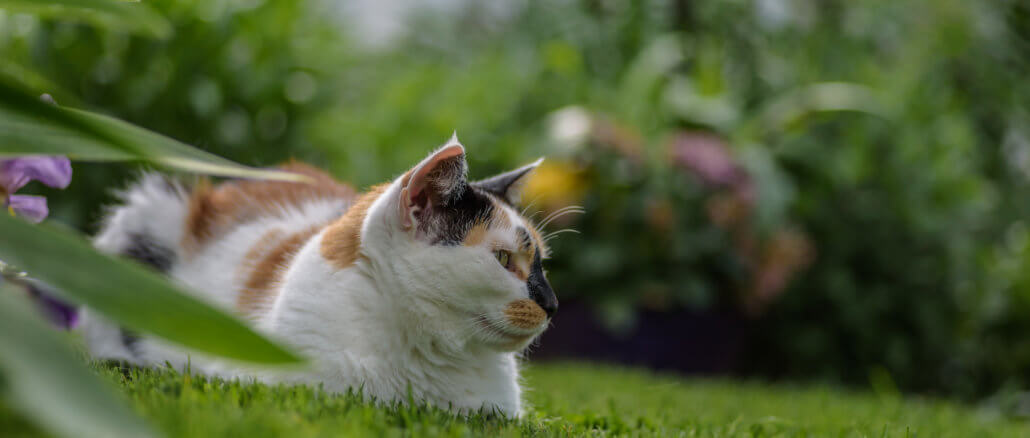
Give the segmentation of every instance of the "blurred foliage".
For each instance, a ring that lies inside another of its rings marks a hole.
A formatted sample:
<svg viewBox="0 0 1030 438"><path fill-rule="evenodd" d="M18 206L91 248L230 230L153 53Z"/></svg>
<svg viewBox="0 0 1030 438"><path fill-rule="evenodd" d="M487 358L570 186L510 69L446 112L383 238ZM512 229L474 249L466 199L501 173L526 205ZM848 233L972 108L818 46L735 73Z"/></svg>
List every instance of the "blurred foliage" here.
<svg viewBox="0 0 1030 438"><path fill-rule="evenodd" d="M56 436L67 437L86 437L153 436L152 432L102 383L81 362L80 357L63 334L58 332L38 315L21 293L0 278L0 326L4 329L0 338L0 369L3 378L5 403L19 410L24 417L33 419L36 424ZM5 429L5 436L12 431Z"/></svg>
<svg viewBox="0 0 1030 438"><path fill-rule="evenodd" d="M569 204L581 204L588 213L557 218L549 229L573 227L581 236L556 235L549 272L562 298L593 303L614 330L631 328L638 309L702 309L748 314L754 326L746 371L775 376L896 384L902 388L972 397L1030 385L1030 279L1030 240L1027 228L1030 163L1030 67L1030 6L1017 0L970 2L959 0L772 0L611 2L598 0L521 3L500 20L474 5L444 14L415 14L406 36L385 47L370 48L347 27L333 1L149 1L173 26L167 39L9 13L0 17L0 50L7 69L25 74L59 101L102 111L245 164L267 165L293 157L322 165L362 187L396 175L458 129L476 178L546 155L549 159L526 197L546 216ZM51 193L54 216L89 230L96 221L107 190L129 177L112 169L78 165L77 183L64 193Z"/></svg>

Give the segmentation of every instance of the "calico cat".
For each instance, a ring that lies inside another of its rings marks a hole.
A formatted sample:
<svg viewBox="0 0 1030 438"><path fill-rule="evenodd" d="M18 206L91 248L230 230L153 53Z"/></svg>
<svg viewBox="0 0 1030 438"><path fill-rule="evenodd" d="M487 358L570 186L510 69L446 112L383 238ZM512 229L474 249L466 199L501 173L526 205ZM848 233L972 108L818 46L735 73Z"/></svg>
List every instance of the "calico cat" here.
<svg viewBox="0 0 1030 438"><path fill-rule="evenodd" d="M214 186L202 183L190 188L158 175L147 175L123 194L124 205L111 209L94 244L104 251L125 255L161 271L210 302L246 317L262 332L293 347L312 361L308 369L286 373L250 370L182 350L153 339L134 336L86 311L80 328L93 355L142 365L183 367L187 363L200 372L227 377L255 377L262 380L310 383L338 393L357 389L382 401L405 401L409 395L459 413L484 410L517 417L521 409L517 354L545 330L559 305L541 266L549 251L534 225L514 207L519 201L519 190L539 162L480 181L468 182L464 147L454 138L395 180L374 187L361 195L317 169L294 162L283 169L308 175L315 184L262 181L233 181Z"/></svg>

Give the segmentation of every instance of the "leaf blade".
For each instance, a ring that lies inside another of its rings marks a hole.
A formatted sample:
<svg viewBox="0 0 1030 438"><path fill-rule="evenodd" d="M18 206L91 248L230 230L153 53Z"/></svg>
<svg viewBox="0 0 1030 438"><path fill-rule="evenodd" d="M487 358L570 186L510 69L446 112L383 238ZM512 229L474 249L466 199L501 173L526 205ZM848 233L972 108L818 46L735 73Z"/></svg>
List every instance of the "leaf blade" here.
<svg viewBox="0 0 1030 438"><path fill-rule="evenodd" d="M67 437L124 437L153 436L152 432L94 375L81 364L81 360L63 338L38 317L25 300L18 299L13 288L0 286L0 368L4 373L12 404L24 415L55 435Z"/></svg>
<svg viewBox="0 0 1030 438"><path fill-rule="evenodd" d="M169 37L173 32L172 25L163 17L144 4L136 2L105 0L0 0L0 8L47 17L78 20L105 27L117 27L136 33L163 39Z"/></svg>
<svg viewBox="0 0 1030 438"><path fill-rule="evenodd" d="M115 118L86 111L63 108L44 103L11 82L8 78L0 77L0 156L34 155L38 154L65 155L72 159L86 161L148 161L182 171L229 177L279 180L297 182L311 182L307 176L278 170L261 169L244 166Z"/></svg>
<svg viewBox="0 0 1030 438"><path fill-rule="evenodd" d="M17 266L58 289L77 304L86 305L132 330L157 336L193 350L241 361L269 364L284 364L299 363L300 359L288 350L257 334L237 319L189 294L144 267L99 252L77 235L48 224L33 225L0 214L0 259Z"/></svg>

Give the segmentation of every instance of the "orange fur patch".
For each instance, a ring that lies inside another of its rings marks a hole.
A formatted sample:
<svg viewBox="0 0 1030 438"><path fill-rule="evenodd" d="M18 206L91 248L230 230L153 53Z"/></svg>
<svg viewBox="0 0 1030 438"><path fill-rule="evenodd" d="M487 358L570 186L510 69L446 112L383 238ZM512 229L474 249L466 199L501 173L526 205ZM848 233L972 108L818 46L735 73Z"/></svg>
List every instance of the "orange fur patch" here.
<svg viewBox="0 0 1030 438"><path fill-rule="evenodd" d="M530 249L533 250L539 249L542 258L546 258L549 254L549 250L541 235L535 226L527 219L525 222L528 230L534 243L535 248Z"/></svg>
<svg viewBox="0 0 1030 438"><path fill-rule="evenodd" d="M286 234L282 229L271 229L254 242L245 255L243 261L237 270L237 282L244 286L237 298L237 308L245 313L260 301L264 294L260 287L251 289L247 285L255 283L252 279L265 257L282 239Z"/></svg>
<svg viewBox="0 0 1030 438"><path fill-rule="evenodd" d="M509 323L516 327L525 329L529 329L537 327L546 320L547 316L545 311L531 299L521 299L509 303L505 308L504 313Z"/></svg>
<svg viewBox="0 0 1030 438"><path fill-rule="evenodd" d="M339 220L333 222L327 229L322 239L320 251L323 257L339 269L347 268L355 262L359 256L361 227L369 208L389 187L391 183L384 183L373 187L367 192L361 195Z"/></svg>
<svg viewBox="0 0 1030 438"><path fill-rule="evenodd" d="M223 233L232 227L264 215L274 214L284 206L299 205L309 200L338 198L351 199L357 194L350 186L339 182L323 171L299 162L291 162L280 166L279 169L306 175L314 181L309 183L249 180L229 181L213 187L207 180L202 180L192 192L190 202L190 208L186 221L186 232L183 239L183 247L188 251L194 251L209 241L212 237Z"/></svg>
<svg viewBox="0 0 1030 438"><path fill-rule="evenodd" d="M498 227L510 227L510 222L507 216L501 208L497 206L497 202L492 200L496 206L489 218L483 218L479 220L471 227L462 243L465 246L474 246L479 245L485 242L491 228Z"/></svg>
<svg viewBox="0 0 1030 438"><path fill-rule="evenodd" d="M282 231L278 230L269 231L246 254L247 260L255 261L239 295L237 301L237 307L244 314L251 314L258 309L261 303L268 302L271 296L277 292L277 287L291 259L303 245L323 227L315 226L282 238Z"/></svg>
<svg viewBox="0 0 1030 438"><path fill-rule="evenodd" d="M462 243L465 246L474 246L482 244L486 239L489 232L489 226L487 221L480 221L471 227L464 240Z"/></svg>

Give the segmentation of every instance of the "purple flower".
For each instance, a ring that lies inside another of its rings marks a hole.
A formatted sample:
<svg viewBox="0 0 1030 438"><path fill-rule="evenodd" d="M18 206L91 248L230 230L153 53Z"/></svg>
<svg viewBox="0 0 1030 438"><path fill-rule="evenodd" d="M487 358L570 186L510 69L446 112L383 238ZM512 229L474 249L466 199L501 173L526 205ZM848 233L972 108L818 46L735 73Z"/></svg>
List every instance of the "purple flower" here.
<svg viewBox="0 0 1030 438"><path fill-rule="evenodd" d="M66 157L54 156L29 156L11 159L0 160L0 201L5 209L14 214L24 217L33 222L40 222L49 214L45 198L40 196L14 195L14 193L32 180L36 180L48 186L58 188L65 188L70 183L72 172L70 162Z"/></svg>
<svg viewBox="0 0 1030 438"><path fill-rule="evenodd" d="M0 204L13 215L21 216L32 222L40 222L49 215L46 199L41 196L15 195L13 194L32 180L36 180L48 186L56 188L66 188L70 182L72 174L70 162L65 156L27 156L12 159L0 160ZM59 327L69 329L75 325L78 315L77 308L54 298L54 294L37 284L29 283L29 294L46 316ZM0 267L5 266L0 261Z"/></svg>
<svg viewBox="0 0 1030 438"><path fill-rule="evenodd" d="M47 317L56 327L68 330L72 329L76 326L79 316L78 309L74 306L52 297L57 294L44 284L32 280L28 284L28 291L29 295L46 318Z"/></svg>
<svg viewBox="0 0 1030 438"><path fill-rule="evenodd" d="M673 161L695 174L703 182L711 186L730 186L741 181L745 175L735 162L726 143L719 137L712 134L696 132L684 132L676 136L670 146Z"/></svg>

